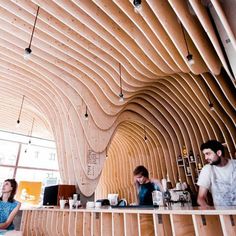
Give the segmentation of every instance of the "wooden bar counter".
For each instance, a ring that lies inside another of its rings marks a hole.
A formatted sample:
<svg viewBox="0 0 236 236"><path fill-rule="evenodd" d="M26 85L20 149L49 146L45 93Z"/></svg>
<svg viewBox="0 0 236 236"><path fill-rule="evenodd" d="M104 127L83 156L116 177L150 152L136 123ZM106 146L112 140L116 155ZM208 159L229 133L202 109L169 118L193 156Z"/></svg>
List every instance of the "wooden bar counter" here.
<svg viewBox="0 0 236 236"><path fill-rule="evenodd" d="M188 207L173 207L170 209L162 207L158 208L130 208L111 208L89 209L82 209L72 210L66 209L62 210L58 208L40 208L22 209L23 212L21 224L21 229L24 233L24 236L44 235L53 236L65 235L72 236L90 236L94 235L103 236L119 236L123 235L127 236L160 235L201 235L211 236L227 235L229 236L236 235L236 207L228 207L204 209Z"/></svg>

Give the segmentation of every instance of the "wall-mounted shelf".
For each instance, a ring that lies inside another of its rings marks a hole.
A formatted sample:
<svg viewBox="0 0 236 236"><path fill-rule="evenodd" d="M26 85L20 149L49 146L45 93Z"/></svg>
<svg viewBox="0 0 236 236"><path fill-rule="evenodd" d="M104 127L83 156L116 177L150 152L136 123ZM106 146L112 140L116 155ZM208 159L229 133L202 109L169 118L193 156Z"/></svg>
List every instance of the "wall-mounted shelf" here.
<svg viewBox="0 0 236 236"><path fill-rule="evenodd" d="M182 155L179 155L177 158L177 165L179 172L180 178L182 182L185 181L190 185L196 190L196 183L202 168L203 164L201 158L199 154L194 154L191 150L188 155L186 151L184 148Z"/></svg>

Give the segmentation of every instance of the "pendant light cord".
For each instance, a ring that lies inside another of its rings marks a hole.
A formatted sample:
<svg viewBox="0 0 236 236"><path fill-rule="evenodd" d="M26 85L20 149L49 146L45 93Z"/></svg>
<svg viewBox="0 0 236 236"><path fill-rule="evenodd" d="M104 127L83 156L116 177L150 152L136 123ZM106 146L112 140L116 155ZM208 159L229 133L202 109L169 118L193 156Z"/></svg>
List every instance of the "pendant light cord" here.
<svg viewBox="0 0 236 236"><path fill-rule="evenodd" d="M122 91L123 93L122 88L122 83L121 70L121 64L119 62L119 67L120 81L120 94L123 94Z"/></svg>
<svg viewBox="0 0 236 236"><path fill-rule="evenodd" d="M190 54L189 51L189 50L186 38L185 33L184 27L183 26L181 22L180 21L181 28L183 35L186 47L188 55Z"/></svg>
<svg viewBox="0 0 236 236"><path fill-rule="evenodd" d="M30 49L31 47L31 45L34 33L36 24L39 11L40 7L38 5L38 7L35 19L33 28L30 41L29 46Z"/></svg>
<svg viewBox="0 0 236 236"><path fill-rule="evenodd" d="M24 94L22 100L19 114L18 119L19 120L20 120L22 109L24 101L25 96Z"/></svg>

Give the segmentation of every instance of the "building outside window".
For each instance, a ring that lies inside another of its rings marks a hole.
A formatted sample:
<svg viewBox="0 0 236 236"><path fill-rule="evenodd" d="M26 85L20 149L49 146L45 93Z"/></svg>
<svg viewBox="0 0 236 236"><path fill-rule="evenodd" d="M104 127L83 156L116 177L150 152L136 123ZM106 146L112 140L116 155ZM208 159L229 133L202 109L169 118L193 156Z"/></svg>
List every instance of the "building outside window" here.
<svg viewBox="0 0 236 236"><path fill-rule="evenodd" d="M57 159L55 142L50 140L45 140L32 137L30 146L28 141L29 137L21 135L8 133L0 130L0 186L6 178L15 178L18 183L21 181L29 181L42 182L43 189L45 186L59 184L60 182L60 176L58 168L58 163Z"/></svg>

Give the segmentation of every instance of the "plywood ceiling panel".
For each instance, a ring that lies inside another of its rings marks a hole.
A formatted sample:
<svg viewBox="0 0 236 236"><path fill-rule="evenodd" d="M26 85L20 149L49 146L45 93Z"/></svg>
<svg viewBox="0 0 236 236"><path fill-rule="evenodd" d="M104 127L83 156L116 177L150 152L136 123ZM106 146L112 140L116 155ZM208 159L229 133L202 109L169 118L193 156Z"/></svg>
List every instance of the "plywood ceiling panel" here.
<svg viewBox="0 0 236 236"><path fill-rule="evenodd" d="M66 1L56 0L49 1L43 0L0 1L0 129L28 135L34 117L35 127L32 136L56 140L61 175L65 183L77 183L82 193L88 196L93 193L100 179L98 196L117 189L132 200L134 195L127 190L132 184L132 169L139 164L147 165L153 177L162 178L168 174L173 184L179 176L176 159L184 145L190 150L200 154L199 145L208 138L216 138L225 143L232 158L235 151L235 108L236 104L235 91L235 79L208 7L214 7L232 44L235 45L234 29L222 1L217 0L207 4L202 1L143 0L141 9L138 14L134 12L133 0L70 0ZM38 6L40 7L31 46L32 54L29 62L23 59L24 49L29 46L30 39ZM22 112L21 125L17 130L15 127L23 94L25 101ZM186 58L188 50L193 56L195 63L191 66ZM125 102L119 102L120 84L121 83ZM143 142L144 126L148 135L148 142ZM214 104L214 111L210 111L209 102ZM119 180L119 176L125 176L125 180ZM87 108L88 120L84 119ZM104 191L100 186L106 186ZM121 74L118 66L121 65ZM193 186L190 180L186 181Z"/></svg>

